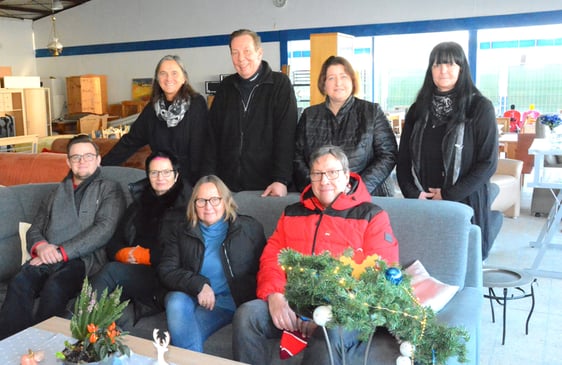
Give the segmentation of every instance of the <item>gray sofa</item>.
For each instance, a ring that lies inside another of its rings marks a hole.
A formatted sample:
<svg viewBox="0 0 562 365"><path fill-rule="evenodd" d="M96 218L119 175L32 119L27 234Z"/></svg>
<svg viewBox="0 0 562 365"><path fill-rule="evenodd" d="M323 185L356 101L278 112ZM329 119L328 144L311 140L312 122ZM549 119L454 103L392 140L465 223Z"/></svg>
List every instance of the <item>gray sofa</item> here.
<svg viewBox="0 0 562 365"><path fill-rule="evenodd" d="M373 201L389 213L394 232L400 244L400 263L405 266L419 259L432 276L448 284L459 285L461 289L443 310L438 313L438 319L448 324L464 326L470 333L472 339L467 343L469 363L479 364L480 316L482 304L482 270L480 232L478 227L470 223L472 212L468 206L452 202L411 200L398 198L373 198ZM7 281L18 269L21 255L18 234L18 222L31 220L41 199L53 188L54 184L36 184L7 187L0 187L0 211L3 219L0 225L0 245L3 253L0 257L0 280L4 289ZM298 201L298 195L294 192L283 198L261 198L258 192L241 192L234 195L241 213L251 215L262 222L267 237L273 232L278 218L286 205ZM395 364L398 351L394 339L383 331L377 331L369 364ZM231 326L227 326L213 335L205 344L205 352L227 358L231 358ZM151 338L153 328L166 328L165 315L161 314L142 319L135 325L127 328L134 335ZM135 181L143 177L143 171L120 167L103 167L104 174L121 182L124 188L128 182ZM271 341L272 364L298 364L299 355L289 360L280 361L278 355L278 341ZM456 358L451 358L448 364L457 364Z"/></svg>

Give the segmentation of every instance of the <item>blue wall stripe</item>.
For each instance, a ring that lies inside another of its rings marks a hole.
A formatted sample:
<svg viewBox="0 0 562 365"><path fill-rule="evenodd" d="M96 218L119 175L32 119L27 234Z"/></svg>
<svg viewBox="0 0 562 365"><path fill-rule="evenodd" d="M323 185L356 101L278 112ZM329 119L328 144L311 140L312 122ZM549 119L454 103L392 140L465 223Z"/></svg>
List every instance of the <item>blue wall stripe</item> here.
<svg viewBox="0 0 562 365"><path fill-rule="evenodd" d="M339 32L359 37L363 36L405 34L462 30L469 30L509 27L513 27L515 23L519 26L554 24L561 24L562 10L544 12L465 18L394 23L357 25L351 26L327 27L277 31L259 32L263 42L280 42L281 48L281 64L286 64L288 59L287 42L293 40L309 39L311 33L320 33ZM69 56L156 50L228 45L229 34L221 35L142 41L65 47L61 56ZM46 48L36 49L35 54L37 58L50 57L50 52Z"/></svg>

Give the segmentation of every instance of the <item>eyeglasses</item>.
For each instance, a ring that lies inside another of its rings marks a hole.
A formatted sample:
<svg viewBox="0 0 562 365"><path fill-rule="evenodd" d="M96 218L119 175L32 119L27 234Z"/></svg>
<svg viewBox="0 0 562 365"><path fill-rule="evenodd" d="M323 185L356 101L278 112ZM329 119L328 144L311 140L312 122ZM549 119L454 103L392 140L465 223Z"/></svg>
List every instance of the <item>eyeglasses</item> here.
<svg viewBox="0 0 562 365"><path fill-rule="evenodd" d="M87 153L85 154L77 154L68 156L68 159L73 163L77 163L81 161L82 160L86 162L90 162L94 160L98 155L93 153Z"/></svg>
<svg viewBox="0 0 562 365"><path fill-rule="evenodd" d="M208 199L201 198L195 199L195 205L200 208L204 208L208 201L211 205L212 206L218 206L221 202L222 198L220 197L212 197Z"/></svg>
<svg viewBox="0 0 562 365"><path fill-rule="evenodd" d="M313 182L321 181L322 180L324 175L329 179L327 180L334 180L338 178L339 176L340 171L343 171L343 169L338 169L340 170L331 170L323 172L311 172L310 175L310 180Z"/></svg>
<svg viewBox="0 0 562 365"><path fill-rule="evenodd" d="M159 175L165 178L169 177L173 174L175 170L171 169L172 170L150 170L148 173L149 177L152 178L157 178Z"/></svg>

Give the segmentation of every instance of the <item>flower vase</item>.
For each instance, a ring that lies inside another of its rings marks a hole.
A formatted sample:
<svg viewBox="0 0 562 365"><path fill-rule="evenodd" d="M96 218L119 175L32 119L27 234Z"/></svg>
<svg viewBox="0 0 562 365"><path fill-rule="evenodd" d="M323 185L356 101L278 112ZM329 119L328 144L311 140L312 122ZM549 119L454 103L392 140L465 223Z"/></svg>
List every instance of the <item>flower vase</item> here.
<svg viewBox="0 0 562 365"><path fill-rule="evenodd" d="M548 135L548 139L551 145L557 147L562 147L562 132L559 128L555 128L550 130L550 134Z"/></svg>

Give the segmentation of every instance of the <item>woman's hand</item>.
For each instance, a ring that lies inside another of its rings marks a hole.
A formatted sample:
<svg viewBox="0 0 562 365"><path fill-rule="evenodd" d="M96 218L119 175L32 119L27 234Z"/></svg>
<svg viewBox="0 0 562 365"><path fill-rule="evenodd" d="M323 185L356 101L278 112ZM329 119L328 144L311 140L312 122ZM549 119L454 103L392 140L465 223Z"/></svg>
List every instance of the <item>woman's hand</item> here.
<svg viewBox="0 0 562 365"><path fill-rule="evenodd" d="M274 293L270 295L267 298L269 310L274 326L281 330L286 330L293 331L299 329L297 326L297 317L293 310L289 306L287 301L283 294L279 293Z"/></svg>
<svg viewBox="0 0 562 365"><path fill-rule="evenodd" d="M215 301L215 295L213 290L208 284L204 284L203 288L202 289L197 296L198 302L198 304L208 310L212 310L214 309Z"/></svg>
<svg viewBox="0 0 562 365"><path fill-rule="evenodd" d="M423 192L425 191L420 192L418 199L425 200L443 200L441 194L441 188L428 188L429 192Z"/></svg>
<svg viewBox="0 0 562 365"><path fill-rule="evenodd" d="M434 194L430 192L425 192L423 191L419 193L418 199L424 200L428 200L433 198Z"/></svg>
<svg viewBox="0 0 562 365"><path fill-rule="evenodd" d="M429 188L430 193L434 194L433 195L432 200L443 200L441 194L441 188Z"/></svg>

